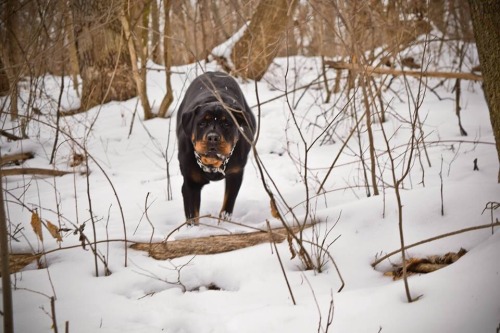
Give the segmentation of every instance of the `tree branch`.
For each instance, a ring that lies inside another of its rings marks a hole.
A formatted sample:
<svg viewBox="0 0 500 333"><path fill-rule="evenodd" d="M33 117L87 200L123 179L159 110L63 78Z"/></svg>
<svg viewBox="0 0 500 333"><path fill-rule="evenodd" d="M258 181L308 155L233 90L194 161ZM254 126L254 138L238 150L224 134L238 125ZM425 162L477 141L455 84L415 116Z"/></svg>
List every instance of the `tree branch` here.
<svg viewBox="0 0 500 333"><path fill-rule="evenodd" d="M325 65L326 65L330 68L338 70L344 69L362 72L366 75L387 75L400 76L404 75L409 76L420 78L421 77L444 78L451 79L461 79L475 81L481 81L483 80L482 76L471 73L457 72L435 72L407 70L399 70L391 68L385 68L369 66L364 66L357 64L348 63L344 62L330 61L325 61Z"/></svg>
<svg viewBox="0 0 500 333"><path fill-rule="evenodd" d="M73 171L67 171L51 169L35 168L17 168L13 169L10 169L0 170L0 174L3 176L27 175L32 175L53 176L61 176L74 173Z"/></svg>
<svg viewBox="0 0 500 333"><path fill-rule="evenodd" d="M493 223L482 225L466 228L448 233L443 234L433 237L405 246L404 249L405 251L409 249L423 244L451 236L471 231L483 229L498 226L500 226L500 222L495 222L497 223ZM402 252L400 248L378 259L371 264L374 268L380 263L390 257L394 255Z"/></svg>

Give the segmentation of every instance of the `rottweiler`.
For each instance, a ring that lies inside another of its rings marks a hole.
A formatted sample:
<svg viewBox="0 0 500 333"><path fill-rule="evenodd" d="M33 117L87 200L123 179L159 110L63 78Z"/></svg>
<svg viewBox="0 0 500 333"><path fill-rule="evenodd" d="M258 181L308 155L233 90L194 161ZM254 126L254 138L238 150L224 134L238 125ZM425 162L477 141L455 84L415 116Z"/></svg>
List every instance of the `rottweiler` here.
<svg viewBox="0 0 500 333"><path fill-rule="evenodd" d="M182 188L185 216L188 223L198 225L201 192L202 188L211 181L217 181L225 179L225 194L219 218L230 218L242 182L244 169L253 140L256 126L256 121L237 82L230 76L221 72L206 72L195 79L188 88L178 110L176 132L178 140L178 159L184 180Z"/></svg>

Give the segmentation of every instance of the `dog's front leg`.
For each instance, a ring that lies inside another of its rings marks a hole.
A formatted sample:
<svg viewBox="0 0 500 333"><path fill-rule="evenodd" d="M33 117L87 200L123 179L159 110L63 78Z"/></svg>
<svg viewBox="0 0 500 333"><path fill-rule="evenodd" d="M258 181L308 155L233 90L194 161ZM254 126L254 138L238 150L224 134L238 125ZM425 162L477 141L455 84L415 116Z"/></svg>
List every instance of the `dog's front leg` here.
<svg viewBox="0 0 500 333"><path fill-rule="evenodd" d="M225 190L224 199L223 203L222 208L219 214L219 218L224 219L229 219L233 212L234 207L236 199L238 195L242 182L243 176L243 171L238 173L228 174L225 180Z"/></svg>
<svg viewBox="0 0 500 333"><path fill-rule="evenodd" d="M201 190L204 184L200 184L184 179L184 182L182 186L182 190L184 206L185 216L187 221L189 225L199 225L199 213L201 197Z"/></svg>

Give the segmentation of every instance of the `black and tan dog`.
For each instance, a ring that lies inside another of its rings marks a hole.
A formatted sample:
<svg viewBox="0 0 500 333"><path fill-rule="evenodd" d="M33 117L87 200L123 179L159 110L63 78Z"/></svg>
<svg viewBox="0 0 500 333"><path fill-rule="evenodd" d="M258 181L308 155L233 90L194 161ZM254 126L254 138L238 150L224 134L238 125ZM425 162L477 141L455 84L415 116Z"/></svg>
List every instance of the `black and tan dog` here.
<svg viewBox="0 0 500 333"><path fill-rule="evenodd" d="M177 119L178 156L181 172L184 178L182 190L186 220L198 224L200 201L202 187L210 182L225 179L225 195L219 217L227 218L232 214L236 198L242 182L244 169L254 135L256 122L240 88L235 80L226 74L219 72L208 72L196 78L188 88L178 110Z"/></svg>

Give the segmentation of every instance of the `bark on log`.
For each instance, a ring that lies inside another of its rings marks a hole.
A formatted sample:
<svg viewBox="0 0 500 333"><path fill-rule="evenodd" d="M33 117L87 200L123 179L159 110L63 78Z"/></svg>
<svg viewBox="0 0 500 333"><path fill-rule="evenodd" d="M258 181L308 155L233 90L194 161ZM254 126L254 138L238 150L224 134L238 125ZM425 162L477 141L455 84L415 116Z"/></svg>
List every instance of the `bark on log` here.
<svg viewBox="0 0 500 333"><path fill-rule="evenodd" d="M147 251L151 257L160 260L171 259L191 255L198 255L215 254L227 252L269 242L272 235L272 240L279 243L287 239L287 232L285 228L272 229L271 233L265 231L261 231L241 234L221 235L179 240L157 243L137 243L132 245L131 248L137 250ZM294 232L298 232L298 228L293 228Z"/></svg>

